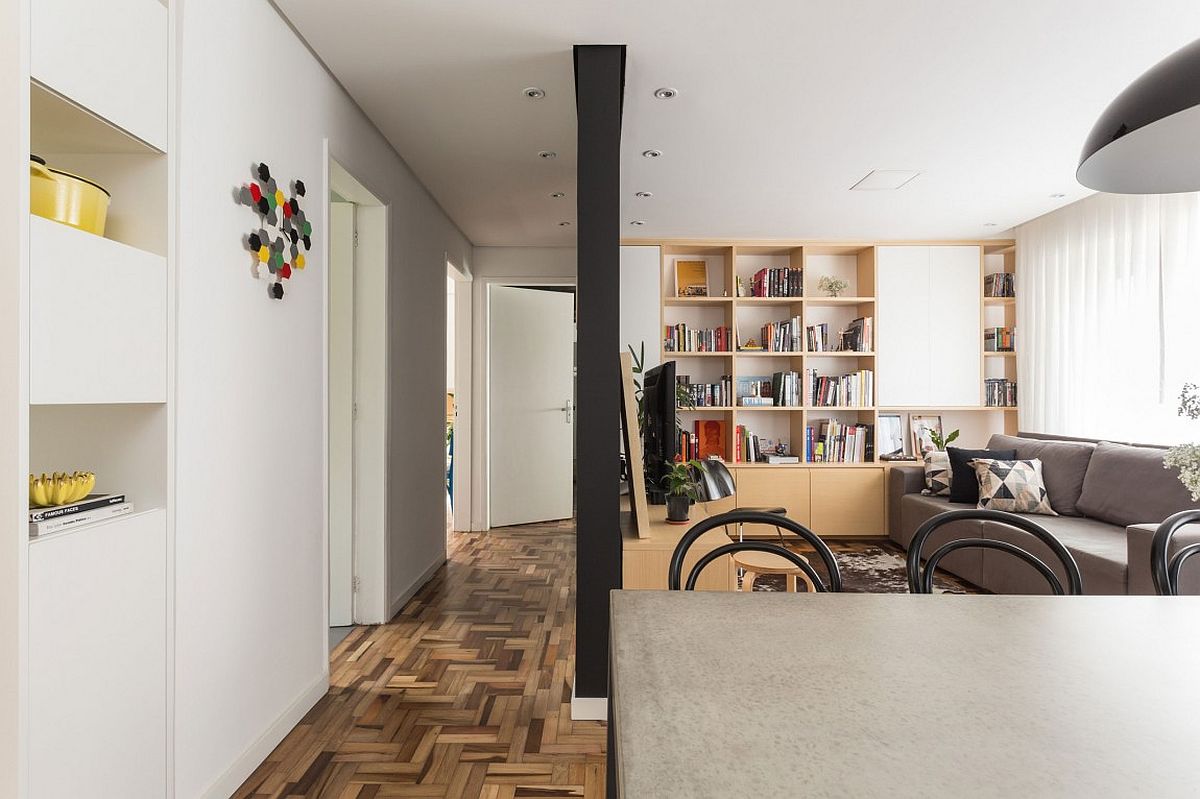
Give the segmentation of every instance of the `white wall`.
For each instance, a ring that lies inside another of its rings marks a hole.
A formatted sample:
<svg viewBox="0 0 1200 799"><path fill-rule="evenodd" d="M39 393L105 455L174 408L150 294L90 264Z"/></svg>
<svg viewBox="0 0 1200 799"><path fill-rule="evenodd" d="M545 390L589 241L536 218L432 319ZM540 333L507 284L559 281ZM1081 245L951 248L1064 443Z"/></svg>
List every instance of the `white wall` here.
<svg viewBox="0 0 1200 799"><path fill-rule="evenodd" d="M181 31L179 215L177 586L175 737L176 797L229 795L325 689L328 665L323 613L325 591L322 362L324 213L323 138L328 136L333 156L390 206L389 282L388 591L395 606L444 556L442 476L444 355L427 340L445 328L443 294L447 254L461 265L470 261L470 244L265 0L184 0ZM230 199L260 159L281 179L302 178L308 189L305 207L316 229L307 269L291 278L283 301L268 300L265 282L252 281L240 237L254 226L254 215ZM256 54L266 59L268 73L260 73Z"/></svg>
<svg viewBox="0 0 1200 799"><path fill-rule="evenodd" d="M541 247L476 247L472 266L473 286L472 306L473 310L471 412L471 425L470 525L472 530L485 530L487 515L487 407L486 402L487 322L486 303L488 284L507 279L531 278L573 282L576 275L576 249ZM456 495L456 508L460 506Z"/></svg>
<svg viewBox="0 0 1200 799"><path fill-rule="evenodd" d="M644 360L643 369L647 370L660 364L662 332L660 310L661 280L661 252L658 246L621 246L620 253L620 339L622 348L632 346L636 352L644 343Z"/></svg>
<svg viewBox="0 0 1200 799"><path fill-rule="evenodd" d="M454 318L455 300L455 281L448 275L446 279L447 291L446 303L447 307L447 323L445 328L446 342L446 390L450 393L454 393L454 373L456 361L455 336L456 326Z"/></svg>

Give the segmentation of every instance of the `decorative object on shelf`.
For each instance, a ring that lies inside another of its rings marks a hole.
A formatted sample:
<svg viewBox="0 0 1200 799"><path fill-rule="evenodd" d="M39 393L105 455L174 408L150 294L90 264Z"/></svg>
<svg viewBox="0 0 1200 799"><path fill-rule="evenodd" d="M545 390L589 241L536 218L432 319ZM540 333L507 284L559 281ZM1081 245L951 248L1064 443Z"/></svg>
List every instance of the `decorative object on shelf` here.
<svg viewBox="0 0 1200 799"><path fill-rule="evenodd" d="M690 505L700 497L700 487L696 475L701 466L698 460L676 462L663 477L663 482L667 489L667 523L684 524L689 521Z"/></svg>
<svg viewBox="0 0 1200 799"><path fill-rule="evenodd" d="M905 452L904 438L900 414L880 414L878 418L878 440L877 449L882 459L894 456L903 456Z"/></svg>
<svg viewBox="0 0 1200 799"><path fill-rule="evenodd" d="M1170 447L1164 458L1164 469L1176 468L1179 472L1179 480L1189 491L1193 500L1200 501L1200 443L1189 443ZM1200 419L1200 387L1192 383L1188 383L1183 386L1180 396L1179 415L1194 420Z"/></svg>
<svg viewBox="0 0 1200 799"><path fill-rule="evenodd" d="M940 415L927 416L913 415L910 419L910 425L912 441L912 449L914 454L922 456L931 451L938 451L938 447L935 446L930 431L936 431L940 438L942 430L942 421Z"/></svg>
<svg viewBox="0 0 1200 799"><path fill-rule="evenodd" d="M260 163L254 168L255 179L237 191L239 202L254 209L259 217L259 228L246 235L245 244L254 257L252 273L257 280L260 276L260 268L264 263L273 279L267 293L274 299L282 299L284 295L283 281L291 278L294 269L304 270L306 263L305 255L300 250L311 251L313 228L300 204L307 191L302 180L295 180L291 187L292 196L288 197L272 176L268 164Z"/></svg>
<svg viewBox="0 0 1200 799"><path fill-rule="evenodd" d="M94 473L77 471L71 474L55 473L49 477L44 473L39 477L29 474L29 498L31 507L42 507L59 506L77 502L87 496L95 486L96 479Z"/></svg>
<svg viewBox="0 0 1200 799"><path fill-rule="evenodd" d="M676 272L676 297L709 297L707 266L706 261L678 260L675 262Z"/></svg>
<svg viewBox="0 0 1200 799"><path fill-rule="evenodd" d="M827 296L837 298L848 288L848 283L841 279L828 276L822 276L818 282L818 290L825 292Z"/></svg>
<svg viewBox="0 0 1200 799"><path fill-rule="evenodd" d="M70 173L48 167L45 160L38 156L30 154L30 211L34 214L100 236L105 234L106 218L111 196L107 190L90 180Z"/></svg>
<svg viewBox="0 0 1200 799"><path fill-rule="evenodd" d="M1196 40L1159 62L1121 92L1102 113L1085 141L1076 175L1078 181L1086 187L1103 192L1125 194L1155 194L1200 191L1200 166L1195 157L1195 143L1200 133L1200 83L1194 78L1200 71L1200 40Z"/></svg>

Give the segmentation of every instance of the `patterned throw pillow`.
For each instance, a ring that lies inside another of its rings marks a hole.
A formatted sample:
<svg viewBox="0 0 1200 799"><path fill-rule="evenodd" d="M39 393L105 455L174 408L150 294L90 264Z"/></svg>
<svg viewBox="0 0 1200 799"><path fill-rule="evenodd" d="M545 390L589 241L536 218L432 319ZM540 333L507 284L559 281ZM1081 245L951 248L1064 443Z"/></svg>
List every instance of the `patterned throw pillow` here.
<svg viewBox="0 0 1200 799"><path fill-rule="evenodd" d="M972 462L979 484L979 496L978 508L1030 514L1058 515L1051 507L1042 474L1042 463L1040 459L1015 460L975 459Z"/></svg>
<svg viewBox="0 0 1200 799"><path fill-rule="evenodd" d="M948 455L945 451L929 451L925 455L924 467L926 488L921 493L925 495L936 496L946 496L950 495L951 475L951 468Z"/></svg>

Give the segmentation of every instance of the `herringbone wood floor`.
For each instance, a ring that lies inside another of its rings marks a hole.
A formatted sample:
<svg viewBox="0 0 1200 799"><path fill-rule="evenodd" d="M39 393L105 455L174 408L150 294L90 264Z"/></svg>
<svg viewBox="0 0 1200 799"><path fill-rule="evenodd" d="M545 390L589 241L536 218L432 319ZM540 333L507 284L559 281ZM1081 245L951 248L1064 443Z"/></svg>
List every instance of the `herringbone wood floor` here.
<svg viewBox="0 0 1200 799"><path fill-rule="evenodd" d="M464 797L488 799L523 797L603 797L605 730L602 722L572 722L569 710L573 672L575 539L572 521L452 536L448 563L389 624L355 629L332 653L330 690L234 795L239 799L274 797L320 797L324 799L369 799L373 797Z"/></svg>

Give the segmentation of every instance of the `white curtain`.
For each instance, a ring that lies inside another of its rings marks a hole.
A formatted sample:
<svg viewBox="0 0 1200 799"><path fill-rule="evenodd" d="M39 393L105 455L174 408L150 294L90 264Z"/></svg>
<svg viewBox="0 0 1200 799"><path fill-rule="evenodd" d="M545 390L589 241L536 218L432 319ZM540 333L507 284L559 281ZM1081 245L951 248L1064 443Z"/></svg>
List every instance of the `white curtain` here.
<svg viewBox="0 0 1200 799"><path fill-rule="evenodd" d="M1184 382L1200 383L1200 195L1143 196L1099 194L1017 227L1017 332L1020 427L1025 431L1163 444L1200 439L1200 424L1177 417L1178 395Z"/></svg>

